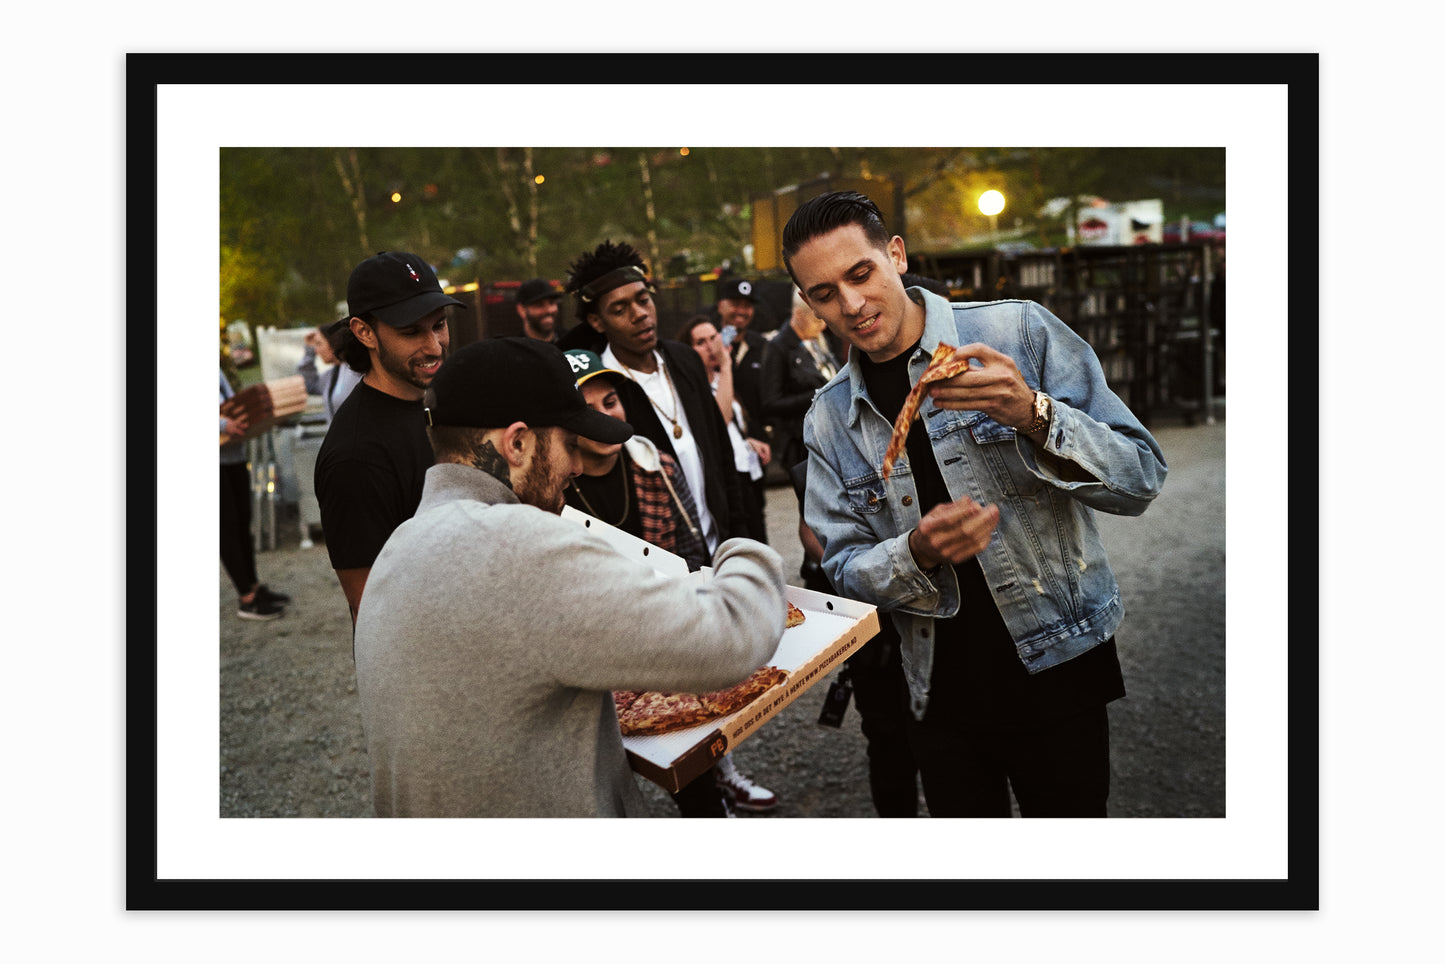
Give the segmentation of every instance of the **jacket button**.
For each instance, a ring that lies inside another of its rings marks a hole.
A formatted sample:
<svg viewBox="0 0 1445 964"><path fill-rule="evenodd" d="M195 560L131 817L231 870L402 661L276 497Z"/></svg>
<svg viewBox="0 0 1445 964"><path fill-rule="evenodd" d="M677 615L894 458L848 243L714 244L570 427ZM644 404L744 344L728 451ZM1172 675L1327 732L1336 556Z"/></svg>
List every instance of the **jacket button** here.
<svg viewBox="0 0 1445 964"><path fill-rule="evenodd" d="M913 500L911 496L904 496L901 503L905 506L910 506L913 504Z"/></svg>

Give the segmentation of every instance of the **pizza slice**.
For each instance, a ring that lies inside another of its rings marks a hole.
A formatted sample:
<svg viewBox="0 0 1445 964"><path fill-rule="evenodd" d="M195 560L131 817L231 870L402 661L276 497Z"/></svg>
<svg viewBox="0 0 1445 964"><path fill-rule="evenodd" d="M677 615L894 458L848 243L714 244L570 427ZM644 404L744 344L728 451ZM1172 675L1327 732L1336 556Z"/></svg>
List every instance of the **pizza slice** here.
<svg viewBox="0 0 1445 964"><path fill-rule="evenodd" d="M803 623L806 618L805 614L797 607L788 600L785 624L785 629L792 628Z"/></svg>
<svg viewBox="0 0 1445 964"><path fill-rule="evenodd" d="M660 734L689 727L736 712L776 685L787 679L787 672L772 666L764 666L755 671L746 679L728 688L705 694L650 691L613 691L613 697L621 733L625 736ZM786 628L800 625L806 618L802 610L787 600Z"/></svg>
<svg viewBox="0 0 1445 964"><path fill-rule="evenodd" d="M882 465L882 479L887 480L898 457L903 453L910 428L920 409L927 386L933 382L953 377L968 370L970 361L966 358L954 360L952 356L957 348L942 341L934 352L926 369L908 395L896 419Z"/></svg>
<svg viewBox="0 0 1445 964"><path fill-rule="evenodd" d="M746 679L739 683L725 689L700 695L700 701L720 716L728 716L742 709L773 687L785 681L788 677L787 672L773 666L764 666L755 671Z"/></svg>
<svg viewBox="0 0 1445 964"><path fill-rule="evenodd" d="M623 736L650 735L668 732L693 726L715 718L719 715L704 705L696 694L648 691L642 694L619 714L619 726Z"/></svg>

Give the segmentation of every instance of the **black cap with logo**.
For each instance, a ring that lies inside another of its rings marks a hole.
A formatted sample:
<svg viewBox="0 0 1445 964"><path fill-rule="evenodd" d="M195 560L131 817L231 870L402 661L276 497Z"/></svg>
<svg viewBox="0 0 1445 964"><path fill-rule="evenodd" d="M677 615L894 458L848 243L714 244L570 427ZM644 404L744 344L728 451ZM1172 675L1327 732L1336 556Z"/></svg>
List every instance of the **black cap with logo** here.
<svg viewBox="0 0 1445 964"><path fill-rule="evenodd" d="M757 302L753 284L749 280L738 278L729 278L720 282L718 299L736 299Z"/></svg>
<svg viewBox="0 0 1445 964"><path fill-rule="evenodd" d="M426 410L429 424L436 426L454 426L487 429L505 427L519 421L531 427L558 426L607 445L625 442L635 434L628 423L595 411L586 404L568 359L552 344L519 336L476 341L448 355L431 384L435 403Z"/></svg>
<svg viewBox="0 0 1445 964"><path fill-rule="evenodd" d="M423 258L409 252L380 252L359 264L350 275L347 291L347 309L350 316L370 316L392 327L407 327L439 308L450 306L466 307L463 303L443 293L435 273Z"/></svg>

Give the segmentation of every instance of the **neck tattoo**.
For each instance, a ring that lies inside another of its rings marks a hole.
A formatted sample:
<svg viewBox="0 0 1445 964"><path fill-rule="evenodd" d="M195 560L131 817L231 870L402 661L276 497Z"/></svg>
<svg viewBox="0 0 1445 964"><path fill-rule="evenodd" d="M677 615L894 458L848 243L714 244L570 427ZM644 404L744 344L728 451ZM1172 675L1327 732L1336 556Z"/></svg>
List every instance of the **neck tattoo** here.
<svg viewBox="0 0 1445 964"><path fill-rule="evenodd" d="M469 464L495 478L509 489L512 489L509 465L488 439L472 450Z"/></svg>

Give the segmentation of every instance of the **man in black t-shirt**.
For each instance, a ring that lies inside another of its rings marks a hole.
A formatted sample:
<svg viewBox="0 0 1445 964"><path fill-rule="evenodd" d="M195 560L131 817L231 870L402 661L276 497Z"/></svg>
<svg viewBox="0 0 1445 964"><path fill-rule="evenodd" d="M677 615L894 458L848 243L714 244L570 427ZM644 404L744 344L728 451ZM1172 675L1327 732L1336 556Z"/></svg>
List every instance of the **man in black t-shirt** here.
<svg viewBox="0 0 1445 964"><path fill-rule="evenodd" d="M444 359L450 341L445 307L462 303L444 294L433 270L422 257L406 252L381 252L357 265L348 282L348 323L340 332L341 359L364 376L334 416L320 450L315 471L315 485L329 557L347 601L354 622L371 565L394 529L413 515L420 500L424 475L433 462L422 403L423 394Z"/></svg>

